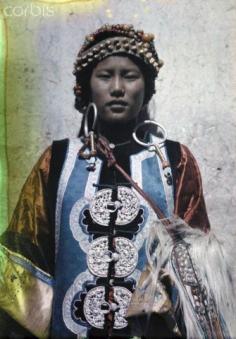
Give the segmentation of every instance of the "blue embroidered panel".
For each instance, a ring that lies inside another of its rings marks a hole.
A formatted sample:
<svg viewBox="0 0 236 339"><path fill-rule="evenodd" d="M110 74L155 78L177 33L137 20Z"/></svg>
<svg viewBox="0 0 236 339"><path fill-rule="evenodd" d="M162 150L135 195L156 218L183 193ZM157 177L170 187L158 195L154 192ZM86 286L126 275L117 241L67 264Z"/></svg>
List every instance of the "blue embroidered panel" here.
<svg viewBox="0 0 236 339"><path fill-rule="evenodd" d="M95 286L96 282L99 278L93 275L88 271L87 262L87 253L90 243L93 239L87 230L87 225L82 221L85 217L85 211L88 210L89 202L84 199L85 191L89 176L89 173L86 168L87 162L77 158L71 171L62 202L60 232L57 260L56 264L54 298L52 324L52 335L56 337L76 337L75 333L86 336L87 328L92 327L82 318L76 317L76 307L84 297L91 286ZM141 165L142 175L142 182L144 191L151 196L153 200L157 203L165 214L168 215L167 203L158 162L156 156L143 160ZM128 282L136 279L145 266L147 261L145 250L145 238L148 233L143 229L151 226L148 224L149 208L146 206L140 206L142 210L142 222L138 224L137 232L133 236L132 241L138 249L138 261L135 272L123 280ZM93 177L93 182L88 183L91 185L99 182L99 171L97 177ZM118 227L125 230L126 225ZM104 232L107 226L103 226Z"/></svg>
<svg viewBox="0 0 236 339"><path fill-rule="evenodd" d="M160 208L166 217L168 217L168 209L166 197L162 180L159 166L158 161L156 155L153 156L144 160L143 159L142 166L142 184L144 192L148 194Z"/></svg>

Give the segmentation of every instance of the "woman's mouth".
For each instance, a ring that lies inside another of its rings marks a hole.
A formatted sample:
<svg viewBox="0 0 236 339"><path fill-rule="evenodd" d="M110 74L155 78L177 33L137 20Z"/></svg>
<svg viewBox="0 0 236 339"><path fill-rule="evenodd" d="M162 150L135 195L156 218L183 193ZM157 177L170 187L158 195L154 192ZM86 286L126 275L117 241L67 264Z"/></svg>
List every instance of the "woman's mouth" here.
<svg viewBox="0 0 236 339"><path fill-rule="evenodd" d="M113 100L109 102L108 105L112 111L119 113L119 112L123 112L126 107L128 106L127 102L120 100Z"/></svg>

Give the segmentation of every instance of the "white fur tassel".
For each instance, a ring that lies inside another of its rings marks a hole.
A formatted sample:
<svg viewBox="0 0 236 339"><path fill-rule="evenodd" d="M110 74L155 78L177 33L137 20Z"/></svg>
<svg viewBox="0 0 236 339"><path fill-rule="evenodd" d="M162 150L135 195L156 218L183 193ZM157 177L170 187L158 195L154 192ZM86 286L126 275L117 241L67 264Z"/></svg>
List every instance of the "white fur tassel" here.
<svg viewBox="0 0 236 339"><path fill-rule="evenodd" d="M236 295L233 284L233 272L235 272L235 263L232 257L233 236L212 231L207 234L197 229L190 228L182 219L174 219L169 229L175 233L180 235L185 242L191 245L189 250L192 260L196 267L198 276L201 280L206 289L214 299L217 310L224 320L228 332L224 333L226 339L227 337L236 338ZM172 240L164 225L160 222L155 222L151 230L146 243L146 251L149 263L154 272L153 277L161 276L164 267L165 274L169 275L176 286L178 290L180 298L180 306L183 311L183 315L187 333L187 339L203 338L203 334L194 314L193 309L185 291L182 287L179 277L175 272L171 263L171 255L174 245ZM158 240L157 250L151 255L154 240Z"/></svg>

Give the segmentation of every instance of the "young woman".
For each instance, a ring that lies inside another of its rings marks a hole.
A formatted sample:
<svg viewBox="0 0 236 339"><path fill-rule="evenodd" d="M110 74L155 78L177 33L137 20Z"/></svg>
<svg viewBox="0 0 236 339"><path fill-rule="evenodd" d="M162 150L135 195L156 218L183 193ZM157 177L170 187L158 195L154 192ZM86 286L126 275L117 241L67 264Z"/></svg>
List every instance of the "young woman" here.
<svg viewBox="0 0 236 339"><path fill-rule="evenodd" d="M54 142L44 153L34 167L23 188L19 201L8 229L1 238L2 263L1 267L3 279L1 280L0 305L3 311L2 318L14 324L11 330L5 325L6 332L20 335L51 336L57 338L104 338L113 337L128 338L139 334L126 318L129 305L142 273L146 269L148 262L145 246L152 220L156 218L146 196L160 209L162 218L180 217L192 227L207 231L209 226L203 195L200 175L197 163L187 147L169 140L160 143L157 134L151 132L154 125L148 121L148 104L155 91L155 81L162 63L155 50L153 35L138 31L129 25L106 25L87 37L75 64L76 84L75 88L76 108L84 115L79 138ZM156 317L156 328L150 324L147 336L156 338L186 336L186 327L183 321L182 310L178 308L178 291L167 280L165 286L169 315L167 319ZM143 190L144 195L135 191L128 177L123 175L114 163L119 165ZM108 149L107 153L96 145L100 136ZM140 319L141 328L148 323ZM145 147L153 143L159 147ZM203 331L208 329L208 324L202 327ZM110 160L114 156L116 162Z"/></svg>

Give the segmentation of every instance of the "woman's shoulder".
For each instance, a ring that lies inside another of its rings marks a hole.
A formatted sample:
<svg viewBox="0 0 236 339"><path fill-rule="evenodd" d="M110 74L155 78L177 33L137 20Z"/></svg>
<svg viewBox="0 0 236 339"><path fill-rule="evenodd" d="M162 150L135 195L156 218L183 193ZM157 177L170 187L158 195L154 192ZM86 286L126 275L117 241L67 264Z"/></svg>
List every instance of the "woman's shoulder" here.
<svg viewBox="0 0 236 339"><path fill-rule="evenodd" d="M172 167L178 167L182 164L183 165L187 165L191 166L198 167L197 162L194 156L190 150L189 147L184 144L180 143L180 142L167 139L166 142L166 149L168 156L169 159L171 163Z"/></svg>
<svg viewBox="0 0 236 339"><path fill-rule="evenodd" d="M54 140L52 141L51 145L50 145L44 150L36 164L37 167L45 166L46 162L48 164L50 164L51 161L55 154L57 154L59 155L66 152L69 143L69 139L68 138L64 138L66 139Z"/></svg>
<svg viewBox="0 0 236 339"><path fill-rule="evenodd" d="M192 152L190 151L189 147L184 144L180 143L180 142L168 139L166 141L166 146L168 154L170 153L172 155L179 158L180 161L181 156L188 156L192 158L193 156Z"/></svg>
<svg viewBox="0 0 236 339"><path fill-rule="evenodd" d="M181 160L181 144L178 142L173 140L167 139L165 145L166 143L166 149L168 157L171 163L172 167L176 167L177 165Z"/></svg>

